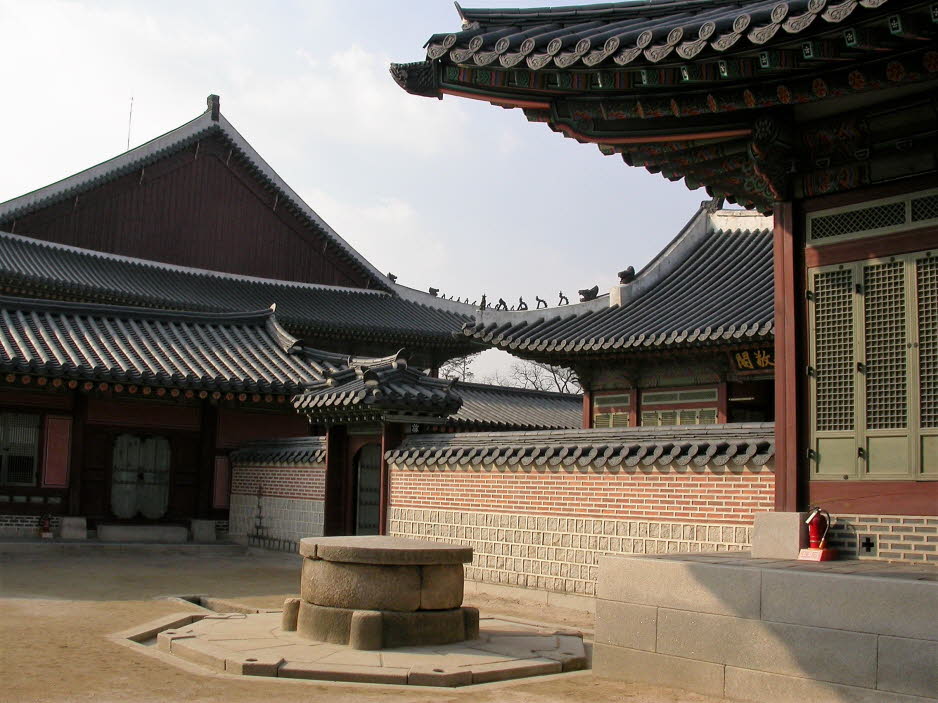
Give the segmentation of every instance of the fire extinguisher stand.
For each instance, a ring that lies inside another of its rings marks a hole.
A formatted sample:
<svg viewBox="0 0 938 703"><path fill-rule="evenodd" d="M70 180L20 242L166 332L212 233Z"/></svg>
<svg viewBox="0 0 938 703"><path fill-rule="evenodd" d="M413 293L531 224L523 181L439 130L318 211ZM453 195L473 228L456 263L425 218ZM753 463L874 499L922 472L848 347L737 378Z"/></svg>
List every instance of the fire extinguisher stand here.
<svg viewBox="0 0 938 703"><path fill-rule="evenodd" d="M826 541L832 521L830 514L819 506L811 506L808 510L808 515L804 522L808 525L809 541L809 547L800 550L798 559L808 561L829 561L837 559L837 550L826 547Z"/></svg>

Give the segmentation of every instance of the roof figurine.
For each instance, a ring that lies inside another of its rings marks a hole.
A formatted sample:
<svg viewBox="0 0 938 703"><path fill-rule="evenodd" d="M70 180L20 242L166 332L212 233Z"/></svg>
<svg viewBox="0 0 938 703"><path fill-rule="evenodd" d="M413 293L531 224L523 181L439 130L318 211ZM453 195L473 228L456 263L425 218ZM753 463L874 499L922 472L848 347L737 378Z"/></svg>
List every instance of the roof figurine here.
<svg viewBox="0 0 938 703"><path fill-rule="evenodd" d="M736 210L709 211L705 202L679 235L638 274L611 289L610 294L598 295L598 286L581 292L582 302L568 306L563 296L557 308L501 313L495 317L476 314L476 320L463 328L463 334L481 343L492 345L523 357L545 362L570 363L585 356L628 350L634 352L686 346L770 342L774 334L774 299L771 219L750 211Z"/></svg>

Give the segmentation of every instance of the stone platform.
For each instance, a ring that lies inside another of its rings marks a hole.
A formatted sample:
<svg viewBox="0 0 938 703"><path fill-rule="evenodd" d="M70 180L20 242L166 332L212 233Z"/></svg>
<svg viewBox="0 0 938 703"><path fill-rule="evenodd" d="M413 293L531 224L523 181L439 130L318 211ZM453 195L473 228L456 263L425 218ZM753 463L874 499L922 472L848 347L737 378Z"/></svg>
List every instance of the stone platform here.
<svg viewBox="0 0 938 703"><path fill-rule="evenodd" d="M140 644L155 644L159 651L217 672L254 676L335 681L453 687L580 670L588 667L581 634L492 618L482 619L478 638L456 644L393 648L379 651L359 651L344 645L314 641L280 628L281 612L254 614L216 614L205 616L182 613L147 624L123 636Z"/></svg>
<svg viewBox="0 0 938 703"><path fill-rule="evenodd" d="M938 701L938 569L864 561L811 562L777 559L751 559L747 555L722 553L635 557L607 557L600 560L597 590L594 671L598 676L681 688L720 697L764 703L799 702L925 703Z"/></svg>

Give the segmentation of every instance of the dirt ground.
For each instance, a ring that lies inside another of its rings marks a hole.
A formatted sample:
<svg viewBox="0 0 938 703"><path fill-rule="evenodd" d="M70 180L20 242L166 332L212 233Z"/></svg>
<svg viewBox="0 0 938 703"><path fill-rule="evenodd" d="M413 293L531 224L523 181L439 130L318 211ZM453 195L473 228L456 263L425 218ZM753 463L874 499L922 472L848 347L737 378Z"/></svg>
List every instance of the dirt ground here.
<svg viewBox="0 0 938 703"><path fill-rule="evenodd" d="M75 702L79 701L153 703L180 701L207 703L289 702L368 703L372 701L414 701L468 703L560 702L567 701L658 703L714 703L716 699L673 690L599 679L589 672L465 689L434 689L271 680L247 677L241 679L180 668L108 639L109 635L172 613L196 608L161 596L201 594L229 599L259 607L277 607L298 587L298 556L258 553L236 557L201 557L181 555L120 553L112 555L0 555L0 701L6 703ZM473 594L466 603L480 607L480 612L591 630L592 618L580 612Z"/></svg>

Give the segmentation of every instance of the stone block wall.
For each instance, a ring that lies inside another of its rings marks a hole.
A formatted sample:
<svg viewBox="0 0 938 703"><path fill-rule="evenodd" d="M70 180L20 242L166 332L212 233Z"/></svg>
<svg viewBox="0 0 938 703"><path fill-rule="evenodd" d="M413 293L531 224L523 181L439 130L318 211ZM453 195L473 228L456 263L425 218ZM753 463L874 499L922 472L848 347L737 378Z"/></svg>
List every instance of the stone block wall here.
<svg viewBox="0 0 938 703"><path fill-rule="evenodd" d="M428 462L419 467L391 464L389 534L461 543L474 547L474 561L465 569L468 580L589 596L594 595L598 561L603 555L644 554L745 550L750 547L753 514L772 509L774 490L773 462L762 465L620 467L615 469L584 466L537 469L508 464L497 466L438 467Z"/></svg>
<svg viewBox="0 0 938 703"><path fill-rule="evenodd" d="M600 563L596 605L596 630L593 669L600 676L687 689L712 696L765 703L779 701L863 701L869 703L925 702L938 700L938 629L933 618L923 615L938 612L938 582L918 579L913 572L900 579L885 566L860 567L831 562L794 569L786 562L686 555L678 557L605 558Z"/></svg>
<svg viewBox="0 0 938 703"><path fill-rule="evenodd" d="M249 545L282 551L296 552L299 538L323 535L325 472L325 465L282 466L235 465L232 469L232 477L228 531L231 538L245 540Z"/></svg>

